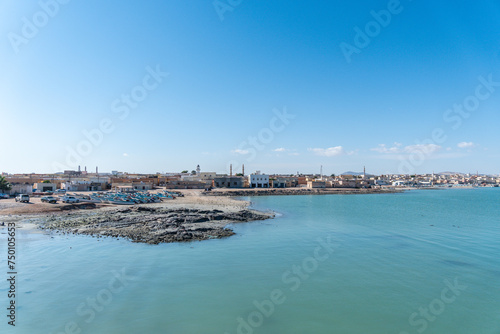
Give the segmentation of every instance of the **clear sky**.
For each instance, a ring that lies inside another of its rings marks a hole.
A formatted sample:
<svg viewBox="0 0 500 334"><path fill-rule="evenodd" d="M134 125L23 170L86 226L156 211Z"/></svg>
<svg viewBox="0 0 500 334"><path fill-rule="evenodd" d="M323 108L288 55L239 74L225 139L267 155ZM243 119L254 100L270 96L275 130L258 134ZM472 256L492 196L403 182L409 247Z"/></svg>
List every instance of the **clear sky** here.
<svg viewBox="0 0 500 334"><path fill-rule="evenodd" d="M244 162L246 172L257 170L269 173L319 172L321 164L325 174L362 170L364 165L370 173L427 172L455 171L500 174L500 3L496 1L457 1L440 3L433 1L252 1L248 0L86 1L48 0L24 2L11 0L0 0L0 119L1 125L0 172L50 172L87 166L88 170L142 172L175 172L195 169L199 163L203 171L227 172L230 162L236 172Z"/></svg>

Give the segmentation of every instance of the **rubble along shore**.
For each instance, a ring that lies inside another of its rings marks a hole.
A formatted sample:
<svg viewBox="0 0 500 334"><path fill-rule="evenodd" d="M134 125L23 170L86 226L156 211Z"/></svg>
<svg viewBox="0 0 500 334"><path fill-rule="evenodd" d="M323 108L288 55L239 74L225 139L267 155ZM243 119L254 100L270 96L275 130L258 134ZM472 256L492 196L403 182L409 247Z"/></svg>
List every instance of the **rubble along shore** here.
<svg viewBox="0 0 500 334"><path fill-rule="evenodd" d="M129 207L89 214L56 215L49 216L38 228L54 231L61 233L79 234L102 237L103 236L129 239L133 242L138 242L152 244L195 241L227 237L235 234L231 229L226 227L230 223L272 219L274 215L247 209L236 211L224 211L216 209L207 210L199 209L150 207L146 206Z"/></svg>
<svg viewBox="0 0 500 334"><path fill-rule="evenodd" d="M253 188L244 190L240 189L236 190L228 189L220 190L204 191L201 195L210 196L230 196L234 197L257 196L271 196L275 195L279 196L286 195L311 195L352 194L382 194L403 192L403 190L392 188L319 188L315 189L305 188L268 188L264 189L260 188L256 189Z"/></svg>

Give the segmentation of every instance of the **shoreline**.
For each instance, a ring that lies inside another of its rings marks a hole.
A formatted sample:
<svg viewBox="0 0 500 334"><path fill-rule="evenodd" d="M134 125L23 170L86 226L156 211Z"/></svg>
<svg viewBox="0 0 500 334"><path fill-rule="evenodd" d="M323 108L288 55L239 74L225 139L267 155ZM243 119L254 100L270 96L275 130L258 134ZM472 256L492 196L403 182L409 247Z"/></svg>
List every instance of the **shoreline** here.
<svg viewBox="0 0 500 334"><path fill-rule="evenodd" d="M224 189L218 189L202 192L202 195L210 197L217 197L230 196L234 197L257 196L284 196L307 195L340 195L363 194L380 194L401 193L408 189L397 189L392 187L390 188L318 188L314 189L304 188L260 188Z"/></svg>
<svg viewBox="0 0 500 334"><path fill-rule="evenodd" d="M252 202L241 198L253 196L328 195L383 194L402 193L416 188L372 188L364 189L342 188L311 189L301 188L272 188L270 189L216 189L209 192L201 190L177 190L185 196L163 202L134 205L117 205L97 203L59 204L41 203L40 198L32 197L29 203L18 203L13 200L0 200L0 223L15 222L18 228L31 231L86 235L97 237L105 236L128 239L133 242L140 242L154 244L176 242L197 241L231 236L235 234L233 230L227 226L234 223L276 218L276 213L250 209Z"/></svg>
<svg viewBox="0 0 500 334"><path fill-rule="evenodd" d="M0 200L0 222L15 222L18 228L25 230L66 234L88 235L94 237L104 237L123 238L131 241L152 244L197 241L228 237L236 233L227 226L233 223L272 219L277 215L273 212L264 212L250 209L251 202L240 197L272 195L351 194L393 193L402 191L371 189L300 189L287 188L283 189L225 189L208 192L201 190L181 190L184 196L158 203L131 205L114 205L97 203L57 204L41 203L40 198L32 197L29 203L17 203L12 200Z"/></svg>
<svg viewBox="0 0 500 334"><path fill-rule="evenodd" d="M197 241L222 238L234 235L234 231L227 227L229 224L274 218L274 215L261 213L253 210L227 211L216 209L196 209L155 207L142 205L128 208L118 208L99 214L76 214L71 217L51 216L39 225L40 229L66 234L88 235L95 237L102 237L123 238L135 242L151 244Z"/></svg>
<svg viewBox="0 0 500 334"><path fill-rule="evenodd" d="M69 204L55 204L41 203L40 199L32 197L30 204L17 203L7 200L0 202L0 222L4 223L15 222L18 228L32 232L40 231L53 232L59 234L69 234L86 235L98 238L102 237L123 238L131 241L152 244L197 241L227 237L235 234L233 230L227 227L229 224L274 218L274 213L261 212L249 208L251 202L229 197L211 197L201 196L201 191L183 191L184 196L158 203L152 203L136 205L114 205L89 203Z"/></svg>

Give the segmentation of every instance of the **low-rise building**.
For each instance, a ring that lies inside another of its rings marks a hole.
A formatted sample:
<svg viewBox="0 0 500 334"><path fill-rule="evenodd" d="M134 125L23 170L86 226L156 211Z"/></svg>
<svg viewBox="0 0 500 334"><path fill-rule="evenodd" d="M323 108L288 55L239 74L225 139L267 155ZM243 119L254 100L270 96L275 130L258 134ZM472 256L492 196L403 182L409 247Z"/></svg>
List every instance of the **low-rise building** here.
<svg viewBox="0 0 500 334"><path fill-rule="evenodd" d="M356 186L356 180L340 179L342 180L336 180L335 183L335 187L344 188L355 188Z"/></svg>
<svg viewBox="0 0 500 334"><path fill-rule="evenodd" d="M107 186L107 182L102 182L82 181L69 181L61 184L61 188L66 190L69 191L101 191L106 190Z"/></svg>
<svg viewBox="0 0 500 334"><path fill-rule="evenodd" d="M24 194L28 194L28 195L32 194L33 190L33 188L31 184L21 183L14 183L16 184L11 184L11 188L12 187L10 191L4 191L4 193L6 193L10 195Z"/></svg>
<svg viewBox="0 0 500 334"><path fill-rule="evenodd" d="M132 186L135 190L139 190L148 191L153 189L154 187L154 183L152 182L144 182L140 181L142 182L132 182Z"/></svg>
<svg viewBox="0 0 500 334"><path fill-rule="evenodd" d="M298 176L297 179L297 184L300 186L307 186L307 177L303 176Z"/></svg>
<svg viewBox="0 0 500 334"><path fill-rule="evenodd" d="M287 186L287 180L284 178L277 178L270 180L271 186L274 188L286 188Z"/></svg>
<svg viewBox="0 0 500 334"><path fill-rule="evenodd" d="M312 181L307 181L307 188L313 189L314 188L326 188L326 181L318 180L310 180Z"/></svg>
<svg viewBox="0 0 500 334"><path fill-rule="evenodd" d="M262 175L259 171L257 172L248 176L249 186L251 188L269 188L269 175L263 174Z"/></svg>
<svg viewBox="0 0 500 334"><path fill-rule="evenodd" d="M217 188L243 188L244 183L242 177L234 176L223 176L221 177L215 177L213 180L213 186Z"/></svg>
<svg viewBox="0 0 500 334"><path fill-rule="evenodd" d="M137 182L131 181L133 182L114 182L112 185L112 190L117 191L123 191L120 189L128 189L132 188L137 191L147 191L151 190L155 187L154 186L153 182Z"/></svg>
<svg viewBox="0 0 500 334"><path fill-rule="evenodd" d="M111 184L120 183L128 183L132 182L137 183L147 183L152 185L153 186L158 186L159 184L159 180L161 180L156 175L151 177L139 176L133 176L117 178L114 177L110 179Z"/></svg>
<svg viewBox="0 0 500 334"><path fill-rule="evenodd" d="M39 183L35 183L33 186L34 191L37 192L53 192L57 189L57 185L53 183L46 183L43 182Z"/></svg>
<svg viewBox="0 0 500 334"><path fill-rule="evenodd" d="M298 184L298 178L296 177L282 176L275 175L277 176L270 177L270 186L274 188L285 188L296 187Z"/></svg>
<svg viewBox="0 0 500 334"><path fill-rule="evenodd" d="M202 180L214 180L216 176L216 172L200 172L199 175L199 179Z"/></svg>
<svg viewBox="0 0 500 334"><path fill-rule="evenodd" d="M393 186L400 187L409 186L410 184L410 182L409 181L399 180L395 180L397 181L393 181L392 184Z"/></svg>
<svg viewBox="0 0 500 334"><path fill-rule="evenodd" d="M199 181L193 181L173 180L169 180L165 187L168 189L204 189L211 185L211 183L210 182L207 186L207 182Z"/></svg>

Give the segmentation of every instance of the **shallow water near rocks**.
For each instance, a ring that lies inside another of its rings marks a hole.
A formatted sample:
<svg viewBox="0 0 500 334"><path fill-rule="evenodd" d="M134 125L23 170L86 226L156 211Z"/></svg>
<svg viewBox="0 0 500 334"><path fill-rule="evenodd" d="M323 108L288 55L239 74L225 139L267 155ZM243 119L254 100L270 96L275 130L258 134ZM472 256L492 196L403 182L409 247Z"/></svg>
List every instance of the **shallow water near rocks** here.
<svg viewBox="0 0 500 334"><path fill-rule="evenodd" d="M276 219L231 225L237 235L227 238L188 243L151 245L134 243L121 239L68 236L18 230L17 251L18 291L16 329L7 326L5 306L0 327L1 333L69 333L79 329L81 333L351 333L464 333L500 333L500 190L496 188L428 191L413 191L397 194L250 197L254 208L279 212ZM0 287L1 300L5 305L7 290L6 280L2 280ZM4 259L7 251L5 234L0 234L0 243Z"/></svg>

